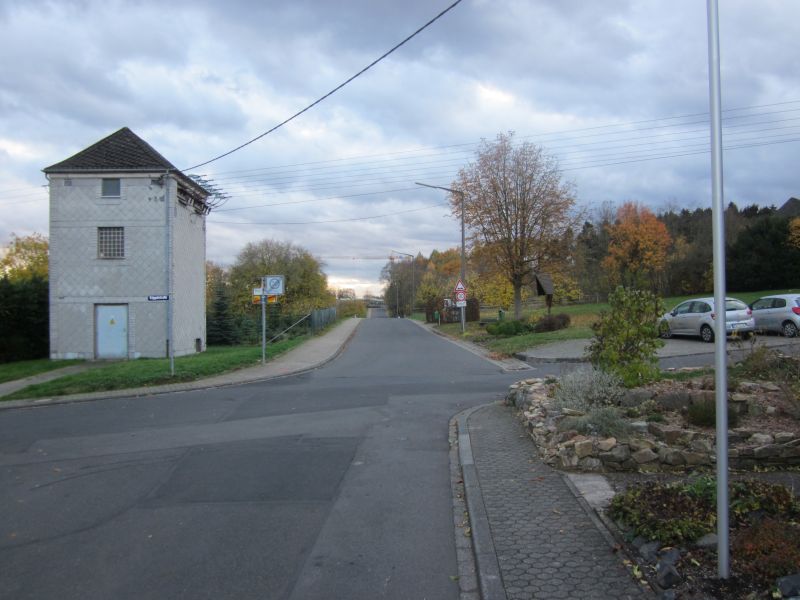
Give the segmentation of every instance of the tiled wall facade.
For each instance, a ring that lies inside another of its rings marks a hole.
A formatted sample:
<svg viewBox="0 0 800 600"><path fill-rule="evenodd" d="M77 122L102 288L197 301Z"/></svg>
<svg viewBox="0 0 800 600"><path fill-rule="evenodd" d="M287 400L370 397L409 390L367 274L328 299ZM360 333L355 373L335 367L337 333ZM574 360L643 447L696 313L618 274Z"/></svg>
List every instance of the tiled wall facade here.
<svg viewBox="0 0 800 600"><path fill-rule="evenodd" d="M128 174L107 174L121 179L120 198L101 198L101 178L94 176L50 176L50 320L51 357L56 359L75 358L95 359L95 304L128 304L128 357L164 357L166 353L167 303L148 301L148 296L167 294L166 252L164 188L155 181L160 173L132 176ZM195 296L197 288L204 289L205 240L204 217L197 215L192 223L187 214L179 236L183 245L201 249L190 257L177 257L181 247L176 244L176 266L186 275L176 276L173 298ZM176 325L176 355L195 351L195 338L200 337L205 343L205 321L204 292L194 306L185 305L174 313L188 315L193 325L180 332ZM120 259L98 258L97 227L124 227L125 257ZM175 224L182 220L180 215L187 210L175 201L176 182L172 180L170 197L174 206Z"/></svg>

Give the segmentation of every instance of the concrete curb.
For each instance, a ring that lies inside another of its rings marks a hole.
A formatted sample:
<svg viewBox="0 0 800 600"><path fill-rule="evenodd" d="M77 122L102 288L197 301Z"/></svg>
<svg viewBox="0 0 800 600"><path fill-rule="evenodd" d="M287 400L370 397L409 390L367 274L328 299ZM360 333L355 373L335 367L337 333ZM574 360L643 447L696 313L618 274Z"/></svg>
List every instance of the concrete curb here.
<svg viewBox="0 0 800 600"><path fill-rule="evenodd" d="M515 355L513 359L497 360L490 357L488 351L479 345L463 340L459 340L439 331L433 327L418 321L413 321L419 326L433 334L437 335L458 346L490 362L495 365L502 371L508 373L531 370L531 365L523 360L520 361Z"/></svg>
<svg viewBox="0 0 800 600"><path fill-rule="evenodd" d="M468 426L468 419L470 415L489 404L468 409L454 416L450 422L455 424L457 429L458 451L457 455L461 471L471 532L472 546L475 562L481 600L507 600L498 563L490 526L482 495L477 471L474 462Z"/></svg>
<svg viewBox="0 0 800 600"><path fill-rule="evenodd" d="M0 411L13 409L88 402L105 399L130 398L170 394L179 392L222 388L245 384L270 381L311 372L335 360L344 350L355 334L362 319L359 322L342 342L333 354L310 366L292 371L273 375L249 377L245 377L239 380L215 383L208 383L211 379L225 375L217 375L210 378L195 381L149 387L133 388L117 390L60 396L52 398L28 399L5 401L0 400ZM235 370L228 374L236 374Z"/></svg>

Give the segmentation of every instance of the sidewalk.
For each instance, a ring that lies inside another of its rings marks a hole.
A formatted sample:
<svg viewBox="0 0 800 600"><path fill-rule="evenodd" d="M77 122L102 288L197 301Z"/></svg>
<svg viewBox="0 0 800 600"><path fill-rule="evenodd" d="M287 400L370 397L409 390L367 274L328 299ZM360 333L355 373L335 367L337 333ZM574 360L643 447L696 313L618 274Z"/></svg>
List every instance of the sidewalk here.
<svg viewBox="0 0 800 600"><path fill-rule="evenodd" d="M560 473L540 462L531 442L509 408L495 403L458 417L461 460L475 548L476 564L483 600L504 599L515 600L575 598L590 599L629 599L654 598L653 593L637 585L622 563L622 556L615 554L605 531L599 528ZM466 432L461 429L466 421Z"/></svg>
<svg viewBox="0 0 800 600"><path fill-rule="evenodd" d="M334 359L341 351L354 334L362 319L352 318L344 320L324 334L313 338L263 365L233 371L202 380L155 386L81 394L42 399L30 400L0 401L0 410L21 407L84 401L108 398L141 396L219 387L273 379L309 371L319 367ZM26 386L42 381L54 371L29 378Z"/></svg>
<svg viewBox="0 0 800 600"><path fill-rule="evenodd" d="M590 342L587 338L544 344L514 354L519 360L534 362L577 362L586 361L586 350ZM665 340L665 345L657 350L657 357L662 358L670 358L684 356L714 354L714 344L708 344L692 338L673 338ZM773 348L789 348L796 351L800 345L800 338L786 338L778 336L759 336L755 341L756 346L764 345ZM733 341L729 340L727 346L729 351L737 351L746 352L750 347L750 343L746 341Z"/></svg>

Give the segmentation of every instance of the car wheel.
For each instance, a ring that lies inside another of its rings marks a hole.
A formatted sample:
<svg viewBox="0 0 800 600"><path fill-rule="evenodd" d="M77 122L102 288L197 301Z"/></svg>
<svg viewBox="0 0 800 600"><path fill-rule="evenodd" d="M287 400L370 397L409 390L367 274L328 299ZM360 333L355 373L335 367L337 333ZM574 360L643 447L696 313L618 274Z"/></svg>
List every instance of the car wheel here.
<svg viewBox="0 0 800 600"><path fill-rule="evenodd" d="M663 339L669 339L673 336L669 325L667 321L661 321L659 328L659 336Z"/></svg>
<svg viewBox="0 0 800 600"><path fill-rule="evenodd" d="M796 325L791 321L786 321L782 326L782 332L785 337L796 337L798 333L798 329Z"/></svg>
<svg viewBox="0 0 800 600"><path fill-rule="evenodd" d="M702 325L700 332L700 336L702 340L707 343L710 343L714 341L714 333L711 327L707 325Z"/></svg>

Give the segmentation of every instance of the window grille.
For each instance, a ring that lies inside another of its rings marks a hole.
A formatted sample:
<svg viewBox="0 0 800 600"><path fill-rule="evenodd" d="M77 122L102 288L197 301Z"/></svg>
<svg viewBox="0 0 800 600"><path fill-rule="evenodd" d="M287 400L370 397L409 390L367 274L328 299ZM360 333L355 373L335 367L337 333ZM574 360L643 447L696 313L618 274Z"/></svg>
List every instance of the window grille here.
<svg viewBox="0 0 800 600"><path fill-rule="evenodd" d="M124 227L98 227L98 258L105 259L115 259L124 258Z"/></svg>

